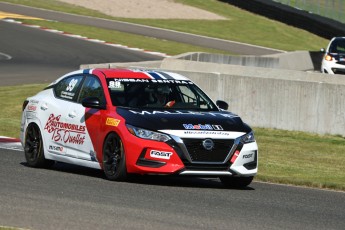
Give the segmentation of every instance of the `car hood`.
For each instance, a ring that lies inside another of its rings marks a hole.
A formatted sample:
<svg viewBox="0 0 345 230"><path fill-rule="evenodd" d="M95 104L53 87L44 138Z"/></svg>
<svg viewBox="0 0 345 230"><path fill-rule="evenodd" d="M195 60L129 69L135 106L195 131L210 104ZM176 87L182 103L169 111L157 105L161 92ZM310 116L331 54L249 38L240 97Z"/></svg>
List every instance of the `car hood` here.
<svg viewBox="0 0 345 230"><path fill-rule="evenodd" d="M205 112L182 110L158 110L144 109L146 110L122 108L118 107L116 110L119 115L125 118L127 124L128 124L150 130L206 130L225 131L242 132L247 133L251 131L251 128L243 122L240 117L230 112L224 111L217 111Z"/></svg>

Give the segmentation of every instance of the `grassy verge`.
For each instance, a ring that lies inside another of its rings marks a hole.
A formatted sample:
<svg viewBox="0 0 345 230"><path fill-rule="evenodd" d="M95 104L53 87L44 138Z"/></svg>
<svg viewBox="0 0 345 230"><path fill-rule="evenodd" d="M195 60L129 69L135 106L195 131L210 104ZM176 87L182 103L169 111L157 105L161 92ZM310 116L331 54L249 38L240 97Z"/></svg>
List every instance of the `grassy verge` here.
<svg viewBox="0 0 345 230"><path fill-rule="evenodd" d="M170 29L213 37L237 41L289 51L294 50L317 50L327 45L328 41L322 38L305 31L244 11L225 3L214 0L177 0L179 2L210 11L223 16L228 20L179 20L167 19L163 20L151 19L138 19L116 18L105 15L99 12L80 7L75 6L53 0L0 0L1 1L26 5L60 11L71 13L91 16L118 20ZM157 44L162 41L157 40Z"/></svg>
<svg viewBox="0 0 345 230"><path fill-rule="evenodd" d="M306 186L321 188L327 188L345 191L345 172L343 168L345 164L345 151L344 138L336 136L321 136L307 133L268 129L255 128L256 137L259 147L259 173L255 180L263 181ZM4 109L0 120L0 135L14 137L19 137L20 122L22 102L29 96L33 95L45 87L45 83L32 85L0 87L0 100Z"/></svg>
<svg viewBox="0 0 345 230"><path fill-rule="evenodd" d="M30 84L32 85L14 86L4 87L0 87L0 100L2 108L5 108L2 113L0 117L0 136L5 136L19 138L20 127L21 119L22 106L25 99L29 96L31 96L43 89L47 85L39 84Z"/></svg>
<svg viewBox="0 0 345 230"><path fill-rule="evenodd" d="M323 136L307 133L268 129L255 129L257 141L259 146L259 173L256 179L263 181L308 186L312 187L345 190L345 174L344 170L345 160L345 149L344 138L336 136Z"/></svg>

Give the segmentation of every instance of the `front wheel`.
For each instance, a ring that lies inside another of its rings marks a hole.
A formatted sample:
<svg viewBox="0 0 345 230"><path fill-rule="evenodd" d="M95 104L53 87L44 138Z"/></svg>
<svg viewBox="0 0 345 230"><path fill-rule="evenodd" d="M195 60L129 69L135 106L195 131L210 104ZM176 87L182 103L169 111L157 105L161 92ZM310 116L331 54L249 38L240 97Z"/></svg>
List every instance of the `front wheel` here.
<svg viewBox="0 0 345 230"><path fill-rule="evenodd" d="M220 180L224 186L231 188L243 188L248 186L252 181L254 177L252 176L248 177L220 177Z"/></svg>
<svg viewBox="0 0 345 230"><path fill-rule="evenodd" d="M123 143L120 137L115 133L110 133L105 140L103 148L103 170L107 179L114 181L122 181L126 180L127 176L126 163L125 153Z"/></svg>
<svg viewBox="0 0 345 230"><path fill-rule="evenodd" d="M43 142L41 134L39 127L35 124L30 124L27 128L26 132L25 139L24 151L26 160L29 166L34 167L49 167L53 165L55 161L47 160L45 159L44 154Z"/></svg>

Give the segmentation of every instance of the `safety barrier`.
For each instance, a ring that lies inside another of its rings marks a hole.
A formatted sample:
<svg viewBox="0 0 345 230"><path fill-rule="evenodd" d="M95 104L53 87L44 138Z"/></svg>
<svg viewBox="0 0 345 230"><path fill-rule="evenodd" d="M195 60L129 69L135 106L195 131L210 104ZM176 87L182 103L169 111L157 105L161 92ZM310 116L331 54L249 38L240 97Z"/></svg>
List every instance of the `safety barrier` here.
<svg viewBox="0 0 345 230"><path fill-rule="evenodd" d="M167 58L162 61L135 63L114 63L91 65L82 65L81 68L88 68L103 67L110 68L115 67L150 68L171 71L180 73L190 78L212 97L213 100L221 99L229 102L229 110L241 116L245 122L255 127L274 128L279 129L310 132L320 134L328 134L345 136L345 77L342 75L329 75L318 73L291 70L213 63L201 62L186 60L181 60L174 58Z"/></svg>

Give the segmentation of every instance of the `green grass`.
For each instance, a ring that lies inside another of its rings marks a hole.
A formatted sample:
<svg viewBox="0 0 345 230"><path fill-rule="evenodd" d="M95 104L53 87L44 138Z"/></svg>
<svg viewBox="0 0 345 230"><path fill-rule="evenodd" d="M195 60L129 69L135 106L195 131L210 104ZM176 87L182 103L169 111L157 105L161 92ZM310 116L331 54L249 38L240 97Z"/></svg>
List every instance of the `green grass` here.
<svg viewBox="0 0 345 230"><path fill-rule="evenodd" d="M310 12L339 21L343 23L345 22L345 11L344 13L345 2L342 0L332 0L334 1L326 0L311 0L307 1L303 0L277 0L278 2L297 8Z"/></svg>
<svg viewBox="0 0 345 230"><path fill-rule="evenodd" d="M36 84L34 85L12 86L8 87L0 87L0 99L2 108L5 108L2 113L0 117L0 136L5 136L19 138L20 126L21 120L22 106L24 101L28 96L32 96L37 92L43 89L46 85L41 85Z"/></svg>
<svg viewBox="0 0 345 230"><path fill-rule="evenodd" d="M321 136L307 133L278 130L271 129L255 128L255 133L259 148L259 172L255 180L262 181L280 183L341 190L345 191L345 173L344 169L345 161L345 141L343 137L333 136ZM29 96L33 95L44 88L47 84L33 84L35 85L12 86L0 87L0 100L2 103L2 108L6 108L2 113L0 120L0 136L19 137L22 106L23 101Z"/></svg>
<svg viewBox="0 0 345 230"><path fill-rule="evenodd" d="M73 6L53 0L0 0L3 1L33 6L43 8L72 13L118 20L142 24L192 33L218 38L231 40L289 51L296 50L319 50L327 45L328 40L322 38L303 30L299 29L244 11L229 4L213 0L177 0L180 2L216 13L223 16L228 20L201 20L147 19L116 18L108 16L96 11L86 9L82 7ZM163 41L156 39L157 44ZM138 45L134 47L141 47L141 44ZM192 48L192 51L199 51Z"/></svg>
<svg viewBox="0 0 345 230"><path fill-rule="evenodd" d="M323 136L307 133L268 129L255 129L257 141L259 146L259 172L257 179L261 181L300 185L321 188L325 188L345 190L345 174L344 170L345 160L345 141L343 137L333 136Z"/></svg>
<svg viewBox="0 0 345 230"><path fill-rule="evenodd" d="M292 27L285 24L262 17L240 9L226 3L220 2L216 0L177 0L180 2L216 13L229 19L227 20L219 20L215 21L205 20L188 20L188 24L185 20L169 20L137 19L120 19L136 23L145 24L147 25L166 28L214 37L231 40L288 51L297 50L319 50L327 45L328 41L322 38L303 30Z"/></svg>

